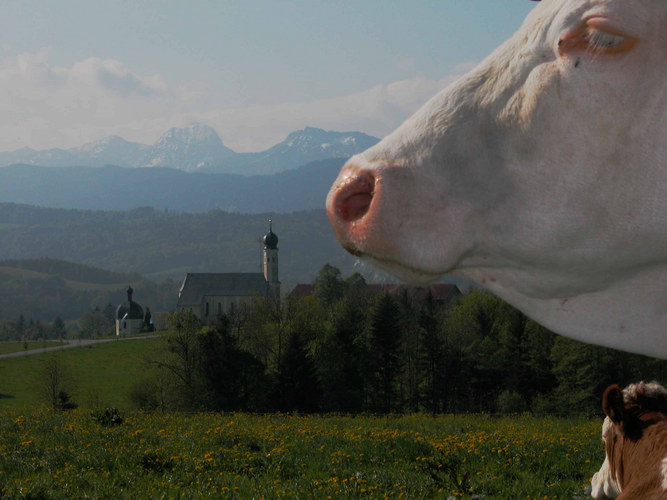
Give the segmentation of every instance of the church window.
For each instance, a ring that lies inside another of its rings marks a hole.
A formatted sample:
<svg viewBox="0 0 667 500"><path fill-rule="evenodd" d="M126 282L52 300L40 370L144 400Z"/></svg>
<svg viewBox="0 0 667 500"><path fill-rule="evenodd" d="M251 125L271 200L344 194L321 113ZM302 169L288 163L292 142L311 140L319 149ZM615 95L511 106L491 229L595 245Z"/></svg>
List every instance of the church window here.
<svg viewBox="0 0 667 500"><path fill-rule="evenodd" d="M209 314L209 305L208 301L205 305L205 316L208 316Z"/></svg>

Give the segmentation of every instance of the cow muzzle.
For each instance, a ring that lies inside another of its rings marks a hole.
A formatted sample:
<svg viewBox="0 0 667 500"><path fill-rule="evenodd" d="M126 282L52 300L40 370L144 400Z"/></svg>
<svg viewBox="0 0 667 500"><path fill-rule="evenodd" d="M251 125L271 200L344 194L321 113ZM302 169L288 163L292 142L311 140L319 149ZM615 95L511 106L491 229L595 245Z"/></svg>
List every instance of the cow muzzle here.
<svg viewBox="0 0 667 500"><path fill-rule="evenodd" d="M372 214L379 193L376 174L368 169L362 169L353 163L348 163L341 171L329 192L326 204L328 218L337 237L343 247L351 253L360 256L362 255L361 245L368 237L367 233L370 229L369 219L372 219Z"/></svg>

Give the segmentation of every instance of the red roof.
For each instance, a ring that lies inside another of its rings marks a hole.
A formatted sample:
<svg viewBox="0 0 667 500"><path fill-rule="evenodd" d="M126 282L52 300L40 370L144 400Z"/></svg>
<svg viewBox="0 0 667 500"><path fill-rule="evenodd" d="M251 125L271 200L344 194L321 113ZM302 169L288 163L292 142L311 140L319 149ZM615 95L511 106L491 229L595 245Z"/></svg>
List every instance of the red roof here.
<svg viewBox="0 0 667 500"><path fill-rule="evenodd" d="M400 293L403 289L407 289L408 293L412 296L420 298L425 298L430 291L434 300L446 302L461 294L457 286L452 284L436 284L423 287L413 286L398 284L367 284L368 289L375 293L379 293L386 292L392 294ZM314 291L314 285L310 284L297 284L289 295L297 298L301 298L313 295Z"/></svg>

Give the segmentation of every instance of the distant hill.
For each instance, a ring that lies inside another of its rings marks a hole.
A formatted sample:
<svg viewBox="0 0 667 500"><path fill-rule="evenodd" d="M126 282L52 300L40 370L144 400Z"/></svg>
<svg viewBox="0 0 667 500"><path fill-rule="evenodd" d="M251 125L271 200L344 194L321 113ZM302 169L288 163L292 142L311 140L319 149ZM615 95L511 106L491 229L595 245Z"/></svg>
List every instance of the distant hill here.
<svg viewBox="0 0 667 500"><path fill-rule="evenodd" d="M0 168L0 201L56 208L99 210L127 210L148 205L159 210L186 212L206 212L213 209L252 214L268 212L284 213L324 207L326 195L344 162L339 158L320 161L274 175L256 176L244 176L225 174L186 173L178 170L162 168L143 168L103 167L97 168L75 167L42 167L30 165L16 165Z"/></svg>
<svg viewBox="0 0 667 500"><path fill-rule="evenodd" d="M168 277L181 281L186 272L255 272L260 270L262 245L260 239L268 231L268 219L273 216L273 228L279 238L280 277L283 283L310 283L323 265L329 263L340 268L346 276L354 272L356 259L343 250L335 239L323 209L282 214L245 215L214 211L203 214L174 213L145 208L128 211L99 211L50 209L14 204L0 203L0 259L36 259L46 257L102 268L118 273L138 273L155 281Z"/></svg>
<svg viewBox="0 0 667 500"><path fill-rule="evenodd" d="M51 209L0 202L0 318L16 319L22 313L28 318L52 321L57 313L65 319L75 319L94 307L116 306L125 299L126 285L133 285L137 302L149 306L153 312L175 308L178 291L186 272L261 272L262 236L267 233L269 216L273 218L273 229L279 239L279 268L283 292L287 292L298 283L312 283L319 270L327 263L339 268L345 278L358 271L371 283L396 281L371 267L363 265L341 248L334 236L324 210L301 211L288 214L236 214L219 211L197 214L165 212L146 207L128 211L100 211Z"/></svg>
<svg viewBox="0 0 667 500"><path fill-rule="evenodd" d="M27 320L52 321L58 315L65 320L74 320L96 307L102 309L111 304L114 308L126 299L126 288L131 284L137 291L135 299L143 305L148 306L154 311L174 308L179 282L167 281L157 284L135 273L114 273L106 270L56 259L45 259L7 260L0 261L0 319L17 320L21 314Z"/></svg>
<svg viewBox="0 0 667 500"><path fill-rule="evenodd" d="M191 172L211 172L244 175L267 175L297 168L311 162L333 158L347 158L377 143L379 139L359 132L338 132L309 127L292 133L282 142L262 152L250 153L237 153L225 146L217 132L211 127L198 122L186 127L170 129L151 146L127 141L119 136L107 137L76 148L64 149L56 148L38 151L28 148L7 152L0 152L0 166L20 164L50 167L69 167L74 166L99 167L110 165L134 167L169 168Z"/></svg>
<svg viewBox="0 0 667 500"><path fill-rule="evenodd" d="M38 273L52 276L75 282L91 284L91 288L101 285L136 282L143 279L138 273L117 273L85 265L49 258L41 258L39 259L30 259L0 260L0 268L7 270L10 269L30 271Z"/></svg>

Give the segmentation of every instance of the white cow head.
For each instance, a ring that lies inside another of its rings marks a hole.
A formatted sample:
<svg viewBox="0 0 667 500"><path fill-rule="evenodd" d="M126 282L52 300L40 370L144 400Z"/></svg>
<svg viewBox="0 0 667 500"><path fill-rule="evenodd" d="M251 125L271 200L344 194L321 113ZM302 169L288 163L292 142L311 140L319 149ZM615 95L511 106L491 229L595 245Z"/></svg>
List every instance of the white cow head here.
<svg viewBox="0 0 667 500"><path fill-rule="evenodd" d="M667 358L667 48L667 0L543 0L530 14L519 31L466 76L431 99L419 111L377 145L347 161L327 198L328 216L343 247L406 280L418 283L433 281L446 272L481 283L554 331L585 341Z"/></svg>

